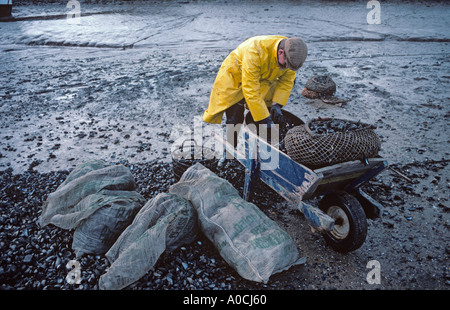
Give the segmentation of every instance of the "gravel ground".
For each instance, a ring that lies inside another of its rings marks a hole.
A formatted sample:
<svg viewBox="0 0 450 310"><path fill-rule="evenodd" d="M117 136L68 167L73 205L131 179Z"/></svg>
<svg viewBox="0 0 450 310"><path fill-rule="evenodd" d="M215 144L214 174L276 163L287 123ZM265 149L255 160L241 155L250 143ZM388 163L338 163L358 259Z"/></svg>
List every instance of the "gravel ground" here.
<svg viewBox="0 0 450 310"><path fill-rule="evenodd" d="M292 236L297 244L301 254L307 257L307 263L274 275L267 284L254 283L241 278L220 256L211 243L202 235L193 243L180 248L172 253L163 253L154 268L138 281L126 288L131 290L152 289L250 290L336 289L449 289L450 275L447 262L450 249L447 242L448 212L447 200L435 196L441 182L449 182L439 176L448 173L448 161L440 161L397 166L385 176L371 180L364 190L385 205L382 219L369 220L368 240L361 248L349 254L336 253L327 246L322 237L309 231L306 221L298 211L283 202L282 198L263 184L259 184L252 201ZM0 173L1 202L0 259L0 277L1 289L68 289L83 290L98 289L98 280L109 265L105 257L98 255L84 255L80 260L82 284L69 284L66 280L69 270L65 265L76 256L71 248L72 232L51 225L40 228L36 222L41 213L41 207L46 198L67 176L69 171L42 173L31 170L21 174L12 174L10 169ZM122 163L129 167L135 177L139 192L147 199L167 190L174 181L171 164L154 161L146 164L136 164ZM231 161L224 169L217 172L242 192L244 173L239 163ZM370 270L366 268L367 261L376 259L381 264L381 284L369 284L365 278ZM432 203L432 208L428 210L419 201Z"/></svg>

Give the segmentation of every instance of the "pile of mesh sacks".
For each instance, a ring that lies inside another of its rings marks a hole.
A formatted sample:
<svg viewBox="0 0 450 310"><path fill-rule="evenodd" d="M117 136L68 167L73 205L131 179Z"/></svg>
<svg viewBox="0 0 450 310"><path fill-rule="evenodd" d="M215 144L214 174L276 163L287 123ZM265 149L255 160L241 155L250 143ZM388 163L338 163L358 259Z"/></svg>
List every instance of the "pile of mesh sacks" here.
<svg viewBox="0 0 450 310"><path fill-rule="evenodd" d="M111 265L99 280L99 288L110 290L122 289L137 281L153 268L163 251L171 251L195 241L201 231L215 246L224 260L244 278L248 280L267 283L271 275L306 261L300 256L293 239L255 205L242 199L237 191L230 183L199 163L189 168L177 183L172 185L168 193L161 193L147 201L137 192L134 179L129 169L121 165L109 166L100 161L91 161L83 164L73 170L55 192L51 193L44 205L39 224L43 226L51 224L74 231L72 247L77 257L87 254L105 255Z"/></svg>

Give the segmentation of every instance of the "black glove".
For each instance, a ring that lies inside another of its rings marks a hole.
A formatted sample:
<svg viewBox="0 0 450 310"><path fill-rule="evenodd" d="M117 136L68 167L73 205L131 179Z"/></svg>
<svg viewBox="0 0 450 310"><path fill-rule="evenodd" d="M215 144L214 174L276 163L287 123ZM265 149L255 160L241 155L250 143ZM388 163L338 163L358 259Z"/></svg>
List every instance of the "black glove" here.
<svg viewBox="0 0 450 310"><path fill-rule="evenodd" d="M286 123L285 118L283 115L281 108L282 106L279 104L275 104L271 107L270 111L271 119L272 119L274 123L278 124L281 128Z"/></svg>
<svg viewBox="0 0 450 310"><path fill-rule="evenodd" d="M268 143L271 144L271 128L275 125L271 117L270 116L266 118L255 123L258 125L257 127L258 135L260 135L264 138L265 138ZM260 132L260 130L262 130L265 132ZM263 126L259 126L260 125L265 125Z"/></svg>
<svg viewBox="0 0 450 310"><path fill-rule="evenodd" d="M267 125L268 129L269 127L270 129L271 125L274 125L274 123L270 115L269 117L268 117L257 122L255 123L259 124L263 124Z"/></svg>

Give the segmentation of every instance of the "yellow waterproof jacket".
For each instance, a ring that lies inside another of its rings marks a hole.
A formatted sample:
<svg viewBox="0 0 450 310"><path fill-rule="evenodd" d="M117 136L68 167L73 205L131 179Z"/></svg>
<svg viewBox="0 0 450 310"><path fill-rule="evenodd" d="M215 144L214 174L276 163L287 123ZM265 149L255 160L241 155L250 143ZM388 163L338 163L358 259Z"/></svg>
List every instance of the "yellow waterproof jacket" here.
<svg viewBox="0 0 450 310"><path fill-rule="evenodd" d="M274 102L284 106L286 104L293 86L296 72L289 69L281 68L278 63L277 50L279 42L287 37L270 35L268 36L259 36L251 38L241 44L233 51L229 54L222 64L215 80L210 97L209 105L203 116L204 121L210 123L221 123L223 114L226 109L245 98L246 103L255 121L259 121L270 116L269 108Z"/></svg>

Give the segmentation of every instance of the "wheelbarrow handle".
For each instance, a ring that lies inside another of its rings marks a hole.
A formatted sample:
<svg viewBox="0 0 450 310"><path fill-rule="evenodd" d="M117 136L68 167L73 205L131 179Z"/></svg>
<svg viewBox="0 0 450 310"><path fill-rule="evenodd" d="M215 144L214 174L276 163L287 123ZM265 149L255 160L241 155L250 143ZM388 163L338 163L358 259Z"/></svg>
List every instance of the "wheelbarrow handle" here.
<svg viewBox="0 0 450 310"><path fill-rule="evenodd" d="M309 225L313 231L322 232L330 231L333 229L335 221L329 216L319 209L301 201L297 206L299 210L305 217Z"/></svg>

